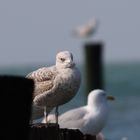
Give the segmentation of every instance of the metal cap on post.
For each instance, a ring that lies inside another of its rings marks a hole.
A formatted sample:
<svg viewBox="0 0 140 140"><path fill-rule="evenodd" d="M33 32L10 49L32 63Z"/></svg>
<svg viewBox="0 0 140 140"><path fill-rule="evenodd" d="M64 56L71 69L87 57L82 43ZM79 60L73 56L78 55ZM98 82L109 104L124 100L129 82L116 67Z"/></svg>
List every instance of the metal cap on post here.
<svg viewBox="0 0 140 140"><path fill-rule="evenodd" d="M86 79L85 78L86 84L86 88L87 94L92 90L97 89L101 89L105 88L103 86L103 71L102 73L103 66L102 57L103 47L103 43L101 42L89 42L91 43L86 43L84 47L85 53L85 69L86 75L85 73Z"/></svg>

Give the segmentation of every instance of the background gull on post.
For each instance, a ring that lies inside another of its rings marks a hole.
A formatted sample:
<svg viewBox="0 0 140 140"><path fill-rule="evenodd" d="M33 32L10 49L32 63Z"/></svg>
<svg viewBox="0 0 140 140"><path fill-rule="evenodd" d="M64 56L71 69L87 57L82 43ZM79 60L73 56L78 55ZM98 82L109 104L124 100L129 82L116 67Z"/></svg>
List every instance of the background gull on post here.
<svg viewBox="0 0 140 140"><path fill-rule="evenodd" d="M95 18L91 19L90 19L87 23L76 28L73 32L74 35L78 37L89 37L95 33L97 29L98 24L99 24Z"/></svg>
<svg viewBox="0 0 140 140"><path fill-rule="evenodd" d="M88 98L87 105L85 106L74 109L71 110L66 112L59 116L59 124L60 128L78 129L83 133L86 134L95 135L99 134L104 127L107 121L108 117L108 108L107 99L110 100L114 100L114 97L110 96L107 96L105 91L98 89L91 91L88 96ZM49 115L48 118L49 121L52 122L54 121L54 115ZM45 120L41 121L44 122Z"/></svg>
<svg viewBox="0 0 140 140"><path fill-rule="evenodd" d="M73 60L73 54L67 51L61 51L63 52L59 52L56 56L56 64L50 67L44 67L30 73L26 76L26 78L30 78L34 80L35 84L34 95L33 102L33 106L43 108L45 108L46 118L46 124L47 122L47 117L48 115L54 107L56 107L55 114L56 119L56 123L58 123L58 106L64 104L69 101L75 96L79 89L81 81L81 75L79 70L77 69Z"/></svg>

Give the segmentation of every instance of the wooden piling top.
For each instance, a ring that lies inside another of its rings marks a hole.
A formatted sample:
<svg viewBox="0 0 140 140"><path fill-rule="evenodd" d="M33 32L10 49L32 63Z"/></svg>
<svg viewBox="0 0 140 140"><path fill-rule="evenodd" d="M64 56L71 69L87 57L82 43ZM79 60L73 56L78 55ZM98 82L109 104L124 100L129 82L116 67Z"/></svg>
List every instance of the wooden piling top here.
<svg viewBox="0 0 140 140"><path fill-rule="evenodd" d="M58 125L54 123L45 124L39 123L40 124L31 125L30 127L30 131L29 140L96 140L96 136L86 135L83 134L80 130L76 129L59 128L59 125Z"/></svg>

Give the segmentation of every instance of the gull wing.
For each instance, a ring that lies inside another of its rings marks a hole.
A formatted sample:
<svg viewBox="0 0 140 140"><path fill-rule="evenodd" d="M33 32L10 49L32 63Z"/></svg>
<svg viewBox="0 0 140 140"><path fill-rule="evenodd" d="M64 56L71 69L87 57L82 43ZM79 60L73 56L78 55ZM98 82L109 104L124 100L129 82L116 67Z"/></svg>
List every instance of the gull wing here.
<svg viewBox="0 0 140 140"><path fill-rule="evenodd" d="M85 122L84 120L84 116L85 116L87 111L85 107L79 107L81 108L73 109L63 114L59 117L59 124L61 128L73 128L78 129L79 127L79 129L83 126Z"/></svg>
<svg viewBox="0 0 140 140"><path fill-rule="evenodd" d="M55 67L47 67L49 68L44 67L42 68L41 68L28 74L26 77L26 78L33 79L35 81L35 85L34 96L35 96L51 89L53 86L54 85L53 82L56 76L56 74Z"/></svg>
<svg viewBox="0 0 140 140"><path fill-rule="evenodd" d="M28 74L26 77L27 78L29 78L35 80L36 82L40 82L53 79L55 75L53 69L52 71L53 67L50 67L46 68L48 67L44 67L42 68L41 68Z"/></svg>

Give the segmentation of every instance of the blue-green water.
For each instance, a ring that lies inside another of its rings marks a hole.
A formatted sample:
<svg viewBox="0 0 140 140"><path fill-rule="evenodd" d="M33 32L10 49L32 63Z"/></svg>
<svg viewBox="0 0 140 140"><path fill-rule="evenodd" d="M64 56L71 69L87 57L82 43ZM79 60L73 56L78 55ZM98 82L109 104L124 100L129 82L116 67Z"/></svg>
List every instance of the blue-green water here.
<svg viewBox="0 0 140 140"><path fill-rule="evenodd" d="M107 66L105 75L106 79L106 88L110 94L112 94L116 97L116 101L112 103L110 103L110 110L111 112L110 119L107 126L104 130L104 131L109 139L113 140L117 140L122 138L123 137L128 137L128 140L138 140L140 137L140 107L140 73L139 75L140 68L140 64L132 63L134 64L127 64L109 65Z"/></svg>
<svg viewBox="0 0 140 140"><path fill-rule="evenodd" d="M131 64L127 63L129 64L108 64L104 66L104 78L105 88L109 94L115 96L116 100L113 102L109 102L110 109L110 113L109 120L106 126L103 130L103 132L105 136L108 140L120 140L124 137L126 137L130 140L139 140L140 136L140 73L139 75L140 69L140 63L135 63ZM80 90L76 96L68 103L60 107L60 111L61 113L69 109L77 107L85 104L86 103L85 94L85 89L84 84L82 84ZM41 67L41 65L39 66L32 66L12 67L0 69L0 74L6 74L19 75L24 76L30 72L40 67ZM83 82L84 80L84 73L82 72L83 78ZM82 71L83 66L80 66L81 70Z"/></svg>

